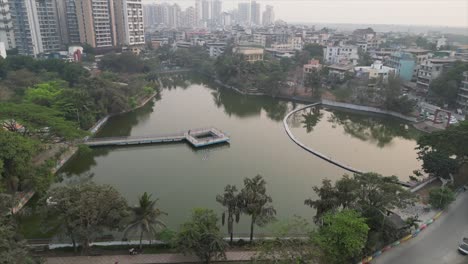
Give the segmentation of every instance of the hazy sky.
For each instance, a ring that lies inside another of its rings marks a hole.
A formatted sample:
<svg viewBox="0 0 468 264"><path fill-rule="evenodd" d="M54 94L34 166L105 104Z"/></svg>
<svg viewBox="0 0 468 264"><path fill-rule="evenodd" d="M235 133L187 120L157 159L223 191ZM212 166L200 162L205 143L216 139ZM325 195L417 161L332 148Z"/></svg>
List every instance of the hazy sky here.
<svg viewBox="0 0 468 264"><path fill-rule="evenodd" d="M464 27L468 27L468 0L257 0L262 6L262 12L266 3L275 6L275 14L277 19L282 19L289 22L332 23L378 24L395 24L430 25ZM154 2L158 3L163 2L176 2L183 7L194 5L195 0L142 0L146 3ZM250 2L239 0L223 0L223 10L229 10L236 7L239 2Z"/></svg>

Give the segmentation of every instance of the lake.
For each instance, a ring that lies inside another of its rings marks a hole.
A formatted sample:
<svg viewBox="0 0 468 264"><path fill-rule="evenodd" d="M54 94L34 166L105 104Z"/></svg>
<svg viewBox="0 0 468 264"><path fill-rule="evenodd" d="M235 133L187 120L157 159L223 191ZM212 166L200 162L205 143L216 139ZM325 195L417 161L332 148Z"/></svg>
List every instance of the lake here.
<svg viewBox="0 0 468 264"><path fill-rule="evenodd" d="M137 136L169 133L204 127L215 127L230 135L230 144L195 150L186 143L96 148L90 154L78 156L69 162L59 173L66 182L90 179L98 183L111 185L118 189L131 205L136 204L138 196L146 191L159 199L159 207L169 214L163 220L170 228L175 229L189 217L192 208L200 207L211 208L221 213L222 207L214 201L217 194L221 194L227 184L235 184L240 190L244 178L262 174L266 180L268 193L272 196L279 220L297 215L312 219L315 211L304 205L304 199L316 197L311 188L326 178L333 180L338 179L347 172L305 151L291 141L284 130L282 120L286 113L302 105L266 97L246 96L208 84L187 82L183 85L170 89L164 89L160 98L135 111L111 118L96 137L121 136ZM294 135L304 143L327 155L363 171L373 171L386 175L396 175L403 180L407 180L412 171L421 167L415 150L418 133L404 122L394 118L319 107L298 112L288 120ZM235 230L237 234L248 234L248 217L244 215Z"/></svg>

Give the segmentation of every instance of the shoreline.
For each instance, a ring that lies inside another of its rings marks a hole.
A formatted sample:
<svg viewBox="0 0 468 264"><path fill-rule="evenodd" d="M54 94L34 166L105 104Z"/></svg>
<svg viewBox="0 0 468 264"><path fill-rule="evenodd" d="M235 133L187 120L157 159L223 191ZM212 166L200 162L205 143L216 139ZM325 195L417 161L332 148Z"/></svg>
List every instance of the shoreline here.
<svg viewBox="0 0 468 264"><path fill-rule="evenodd" d="M213 77L212 77L215 83L225 88L230 89L240 94L248 96L265 96L273 98L288 101L309 104L319 103L325 106L348 109L358 111L370 113L380 114L390 116L404 120L412 123L412 125L418 121L417 117L408 116L397 112L369 106L361 105L329 100L325 99L312 99L306 98L287 95L280 95L274 96L263 93L258 93L244 92L235 87L222 83L221 81Z"/></svg>
<svg viewBox="0 0 468 264"><path fill-rule="evenodd" d="M137 106L131 109L123 111L118 113L112 114L107 115L99 120L88 130L91 134L93 136L104 126L111 117L116 116L130 112L138 109L146 105L150 101L156 97L158 93L156 92L150 96L146 98ZM67 149L62 153L57 161L55 166L51 169L51 173L54 175L69 161L77 154L78 150L77 144L70 144ZM34 196L36 191L32 190L25 193L27 194L12 208L12 212L16 213L22 210L33 196ZM86 136L83 140L85 141L91 136Z"/></svg>

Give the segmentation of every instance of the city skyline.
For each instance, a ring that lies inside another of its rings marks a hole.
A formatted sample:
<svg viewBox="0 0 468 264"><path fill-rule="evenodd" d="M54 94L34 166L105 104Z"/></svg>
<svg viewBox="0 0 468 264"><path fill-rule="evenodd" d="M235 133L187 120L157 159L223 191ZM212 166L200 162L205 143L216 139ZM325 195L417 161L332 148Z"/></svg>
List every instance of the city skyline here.
<svg viewBox="0 0 468 264"><path fill-rule="evenodd" d="M261 13L265 10L266 5L270 5L274 6L276 19L280 19L290 23L316 23L371 24L437 26L442 26L464 28L468 28L468 1L462 0L448 0L444 1L430 0L361 0L355 1L333 0L293 0L289 1L283 0L259 0L255 1L261 5ZM143 4L160 3L177 3L183 8L195 5L195 0L164 0L160 1L148 0L143 0ZM239 3L249 3L252 1L234 0L221 0L223 4L223 11L229 11L237 8ZM385 10L385 15L380 12L368 12L371 10Z"/></svg>

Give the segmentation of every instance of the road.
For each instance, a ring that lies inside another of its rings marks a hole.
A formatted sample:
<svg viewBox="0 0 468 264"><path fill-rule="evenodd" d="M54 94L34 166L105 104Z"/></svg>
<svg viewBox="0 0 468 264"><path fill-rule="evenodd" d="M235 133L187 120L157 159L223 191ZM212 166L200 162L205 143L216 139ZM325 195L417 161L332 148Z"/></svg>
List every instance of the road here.
<svg viewBox="0 0 468 264"><path fill-rule="evenodd" d="M468 191L460 194L455 202L451 204L448 210L437 220L425 230L424 230L415 238L389 251L384 253L371 263L378 264L457 264L468 263L468 256L464 256L459 253L457 249L458 243L464 235L468 238Z"/></svg>

